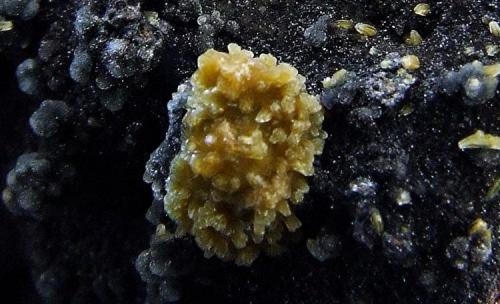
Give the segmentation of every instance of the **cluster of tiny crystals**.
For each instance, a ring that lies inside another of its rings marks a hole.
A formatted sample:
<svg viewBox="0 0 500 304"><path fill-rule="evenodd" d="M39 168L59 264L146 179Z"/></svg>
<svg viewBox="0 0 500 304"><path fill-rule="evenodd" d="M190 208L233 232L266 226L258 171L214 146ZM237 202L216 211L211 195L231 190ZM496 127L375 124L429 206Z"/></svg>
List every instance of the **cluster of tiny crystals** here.
<svg viewBox="0 0 500 304"><path fill-rule="evenodd" d="M309 188L306 178L314 173L313 158L322 152L326 134L321 128L323 112L317 97L306 93L305 80L294 67L284 63L277 64L276 58L268 54L263 54L258 57L234 44L229 44L227 53L210 49L198 58L198 68L191 78L191 91L186 105L187 111L183 120L183 140L180 152L172 161L165 199L165 209L169 217L177 223L177 235L191 234L207 258L215 255L223 260L232 261L239 265L250 265L262 251L270 255L277 255L283 251L282 237L287 233L295 231L301 226L300 220L294 215L292 205L301 203Z"/></svg>

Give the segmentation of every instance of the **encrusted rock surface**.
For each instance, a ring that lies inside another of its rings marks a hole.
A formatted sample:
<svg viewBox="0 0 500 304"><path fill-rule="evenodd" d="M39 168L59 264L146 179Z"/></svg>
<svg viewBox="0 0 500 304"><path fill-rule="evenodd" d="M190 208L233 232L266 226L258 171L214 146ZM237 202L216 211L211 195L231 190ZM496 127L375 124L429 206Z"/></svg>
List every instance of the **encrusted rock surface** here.
<svg viewBox="0 0 500 304"><path fill-rule="evenodd" d="M421 2L402 0L307 1L109 0L66 1L0 0L0 105L0 174L4 176L0 237L4 264L2 276L7 277L4 296L15 296L14 303L198 303L203 302L240 303L496 303L499 294L500 156L496 143L500 135L498 81L500 54L498 46L499 1L428 1L429 6L415 7ZM198 56L211 47L221 51L234 42L256 54L271 53L281 62L292 64L306 79L307 92L318 95L325 109L323 127L329 135L313 176L307 178L311 189L295 212L303 227L281 256L257 258L250 267L239 267L215 258L205 259L192 237L174 237L175 223L166 216L162 203L171 160L178 152L182 141L180 129L189 86L172 95L196 69Z"/></svg>

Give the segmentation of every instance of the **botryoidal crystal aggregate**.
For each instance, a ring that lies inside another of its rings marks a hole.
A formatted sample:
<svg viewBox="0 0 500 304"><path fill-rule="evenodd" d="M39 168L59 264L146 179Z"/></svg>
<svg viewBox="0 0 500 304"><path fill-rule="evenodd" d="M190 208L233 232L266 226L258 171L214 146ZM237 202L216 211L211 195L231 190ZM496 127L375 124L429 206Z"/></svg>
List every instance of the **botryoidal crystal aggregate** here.
<svg viewBox="0 0 500 304"><path fill-rule="evenodd" d="M4 232L12 236L1 246L24 265L5 263L13 285L17 274L25 273L27 284L9 290L46 303L196 303L207 301L228 303L496 303L499 292L500 153L497 145L500 134L498 84L500 65L498 1L322 1L96 0L76 1L0 0L1 134L3 146L0 171L5 177L2 197L7 214Z"/></svg>

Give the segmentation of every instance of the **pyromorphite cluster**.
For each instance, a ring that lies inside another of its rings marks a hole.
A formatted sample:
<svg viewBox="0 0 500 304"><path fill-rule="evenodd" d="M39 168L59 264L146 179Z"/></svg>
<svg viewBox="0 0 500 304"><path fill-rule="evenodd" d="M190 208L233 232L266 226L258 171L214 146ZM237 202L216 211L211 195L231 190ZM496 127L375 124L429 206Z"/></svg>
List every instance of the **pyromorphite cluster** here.
<svg viewBox="0 0 500 304"><path fill-rule="evenodd" d="M276 58L266 53L255 58L252 52L243 50L236 44L229 44L227 53L209 50L198 58L198 70L193 74L183 124L183 140L179 154L172 161L165 199L165 211L177 224L177 234L192 234L207 258L214 255L224 260L235 260L236 264L250 265L262 250L271 255L280 253L283 248L280 241L285 233L294 231L302 225L291 209L291 204L299 204L309 188L305 177L314 174L313 162L314 156L321 153L326 134L321 128L323 113L317 98L307 93L305 87L305 78L293 67L284 63L277 64Z"/></svg>

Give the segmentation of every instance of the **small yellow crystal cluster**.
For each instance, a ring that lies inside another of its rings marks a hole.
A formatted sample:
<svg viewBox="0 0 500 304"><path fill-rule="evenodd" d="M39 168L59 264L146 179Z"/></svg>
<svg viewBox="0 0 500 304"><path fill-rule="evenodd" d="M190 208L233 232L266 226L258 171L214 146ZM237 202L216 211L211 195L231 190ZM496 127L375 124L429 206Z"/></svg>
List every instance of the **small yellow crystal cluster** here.
<svg viewBox="0 0 500 304"><path fill-rule="evenodd" d="M165 200L165 211L177 224L177 233L181 235L188 233L194 236L197 243L205 252L206 257L216 256L224 260L233 260L240 265L250 265L262 250L271 255L279 254L284 249L279 242L285 232L297 230L302 224L293 213L290 204L299 204L309 188L305 177L314 174L313 162L314 156L321 153L326 134L321 128L323 113L317 98L307 93L305 89L305 78L293 67L284 63L277 64L277 59L268 53L255 58L252 52L243 50L236 44L229 44L227 53L209 50L198 58L198 69L191 78L192 88L186 105L187 111L183 120L183 142L179 153L172 162Z"/></svg>

